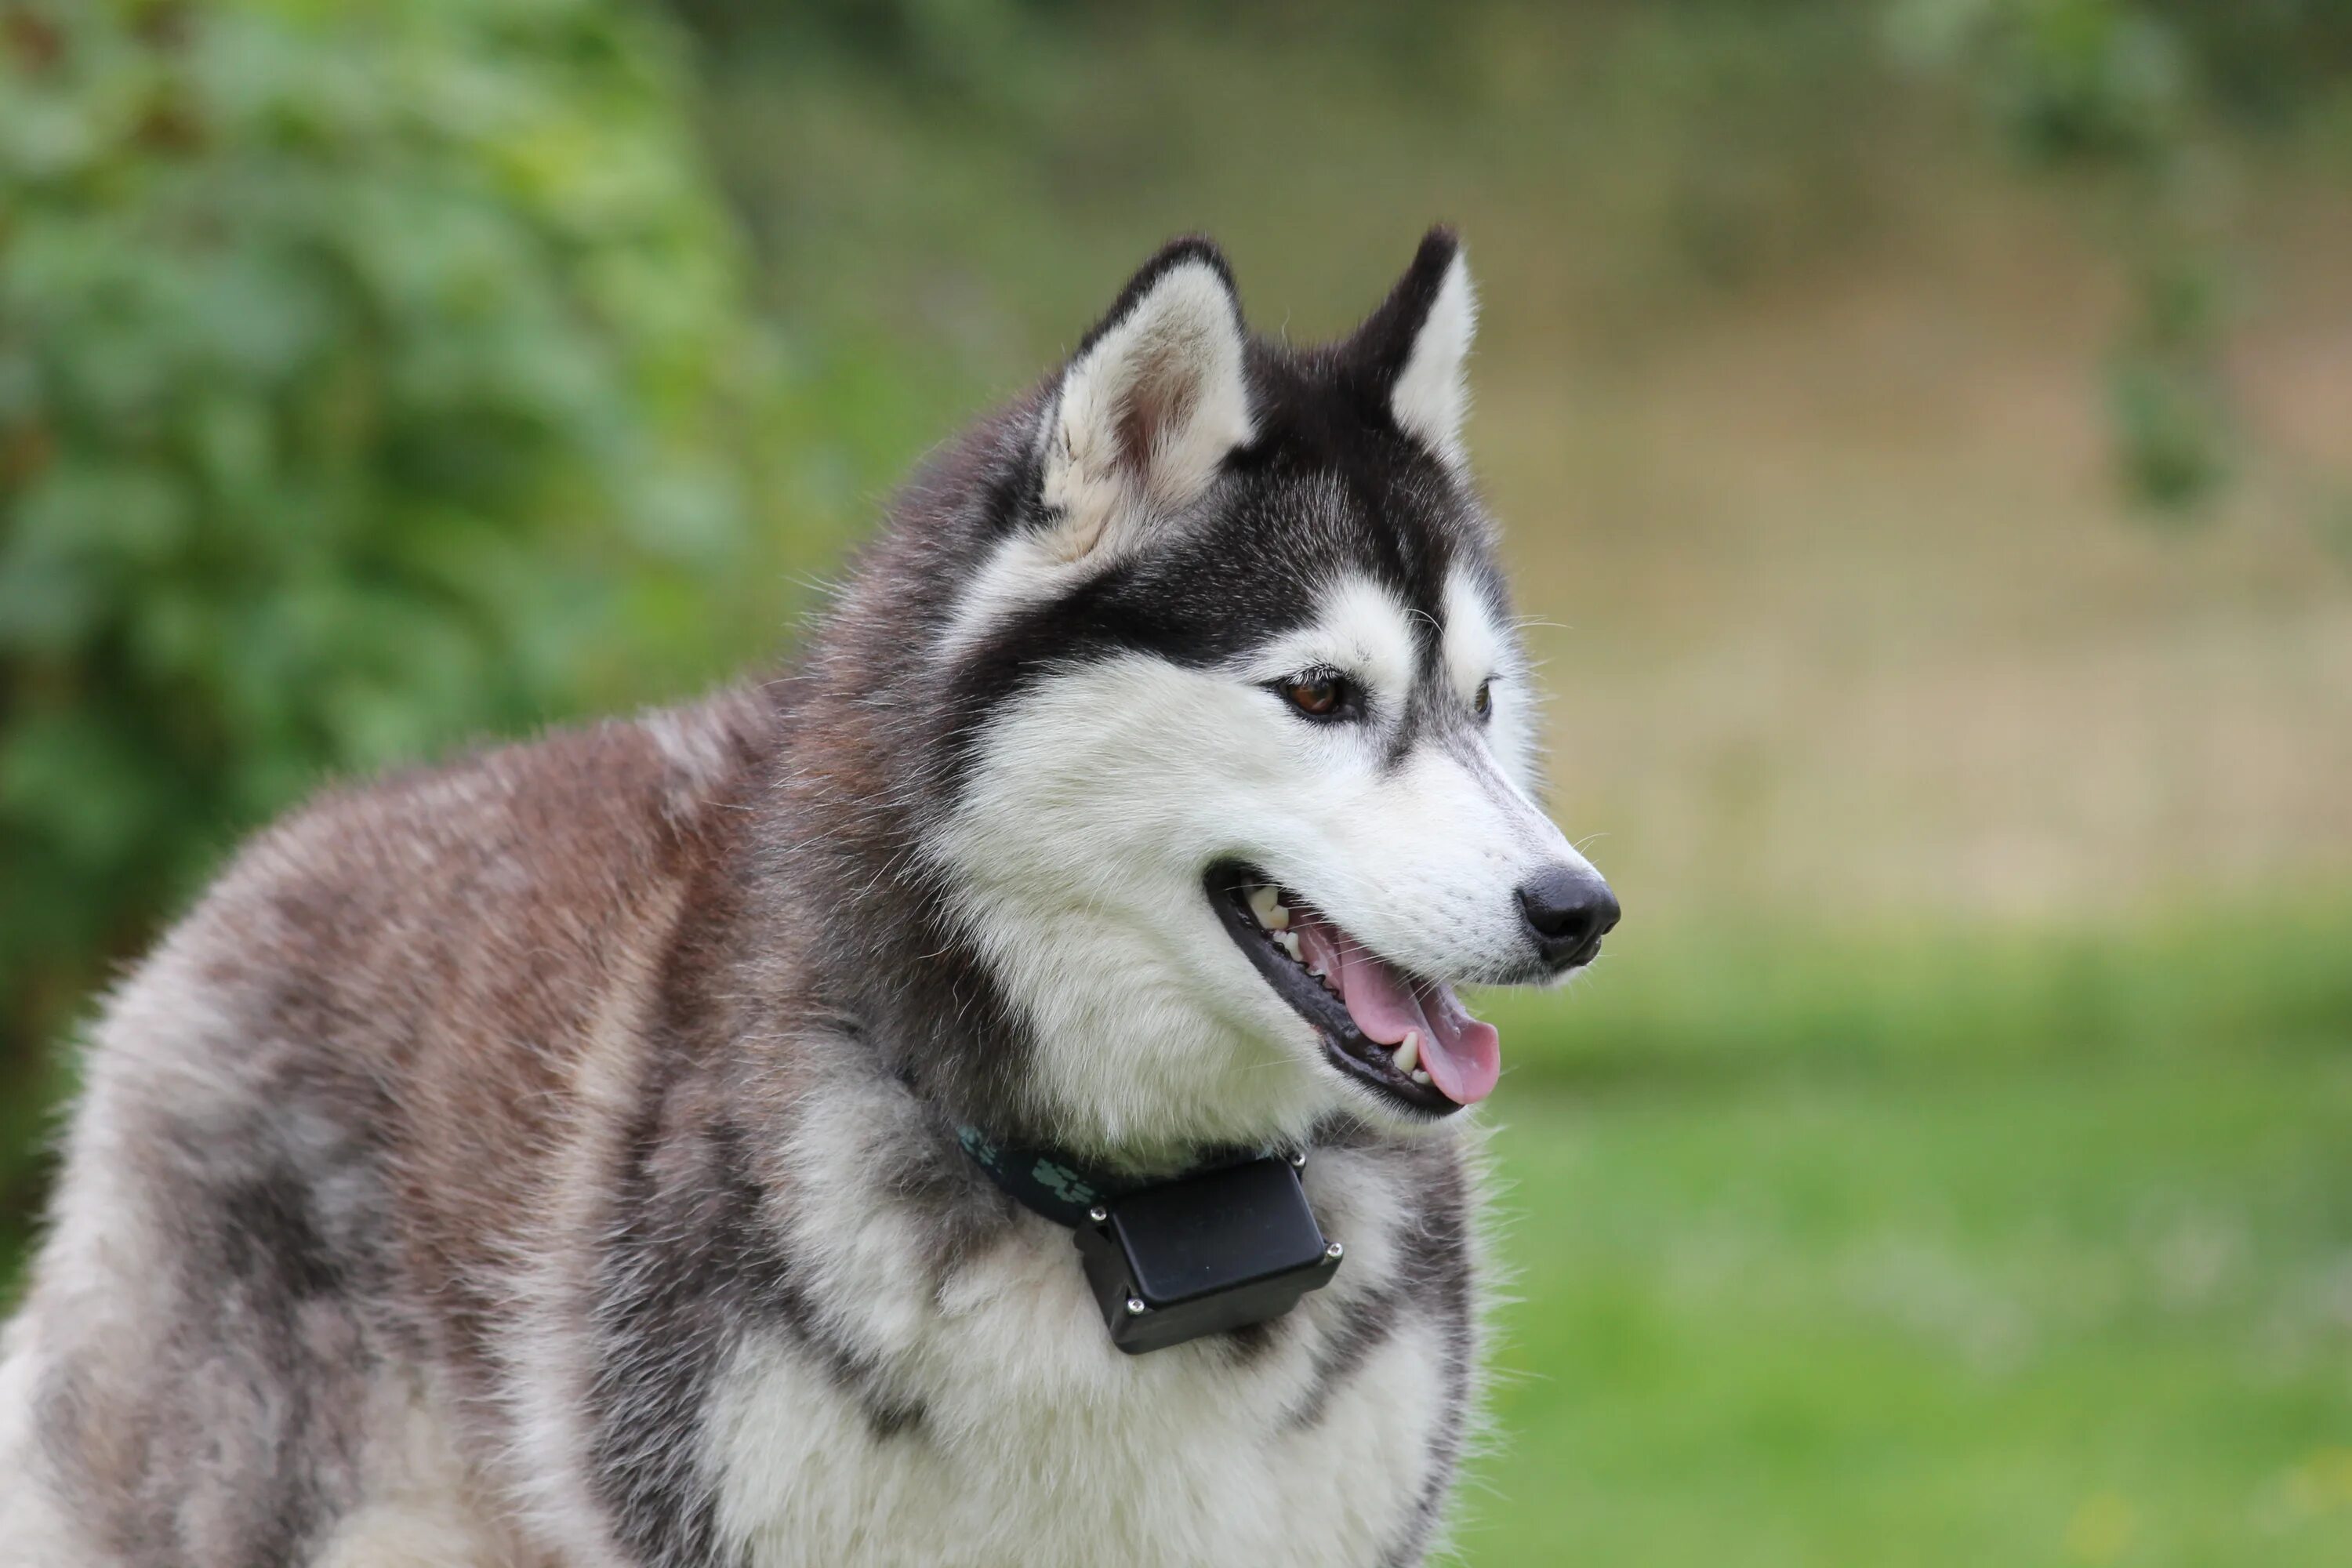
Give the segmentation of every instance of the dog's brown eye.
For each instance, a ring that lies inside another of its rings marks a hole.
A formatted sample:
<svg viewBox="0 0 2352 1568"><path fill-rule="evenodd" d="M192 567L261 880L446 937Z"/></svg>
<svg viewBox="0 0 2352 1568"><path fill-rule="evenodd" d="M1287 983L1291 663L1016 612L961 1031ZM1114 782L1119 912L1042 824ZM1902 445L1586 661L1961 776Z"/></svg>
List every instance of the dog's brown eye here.
<svg viewBox="0 0 2352 1568"><path fill-rule="evenodd" d="M1334 669L1315 669L1277 684L1281 693L1299 712L1314 718L1335 718L1344 716L1354 705L1354 690L1348 679Z"/></svg>
<svg viewBox="0 0 2352 1568"><path fill-rule="evenodd" d="M1492 708L1492 679L1482 682L1474 699L1474 712L1482 721L1490 716Z"/></svg>

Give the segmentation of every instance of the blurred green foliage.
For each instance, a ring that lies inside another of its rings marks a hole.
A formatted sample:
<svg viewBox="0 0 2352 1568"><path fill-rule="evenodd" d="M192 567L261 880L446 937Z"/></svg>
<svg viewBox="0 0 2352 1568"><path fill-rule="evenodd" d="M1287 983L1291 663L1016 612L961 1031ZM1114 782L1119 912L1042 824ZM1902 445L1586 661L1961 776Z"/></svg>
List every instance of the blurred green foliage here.
<svg viewBox="0 0 2352 1568"><path fill-rule="evenodd" d="M2231 261L2220 232L2245 146L2325 117L2352 115L2352 8L2321 0L1894 0L1889 31L1902 55L1962 74L2010 149L2028 165L2082 182L2133 285L2134 314L2109 357L2106 401L2126 489L2157 517L2190 518L2228 479L2238 437L2223 363Z"/></svg>
<svg viewBox="0 0 2352 1568"><path fill-rule="evenodd" d="M108 961L129 953L241 832L330 775L423 756L466 734L511 732L594 701L665 689L742 648L707 646L751 550L751 417L769 412L736 241L694 140L682 54L663 16L615 0L11 0L0 5L0 1100L22 1106L25 1063Z"/></svg>
<svg viewBox="0 0 2352 1568"><path fill-rule="evenodd" d="M1656 219L1664 255L1628 256L1628 269L1740 289L1778 258L1852 245L1891 123L1920 111L1908 99L1979 121L1999 156L2059 188L2113 257L2131 301L2093 397L2104 404L2120 487L2144 517L2175 524L2207 517L2232 478L2273 455L2252 452L2225 363L2245 270L2228 234L2252 165L2315 143L2352 148L2352 6L2321 0L1605 0L1551 9L1501 0L1152 4L1091 11L1059 0L893 0L775 7L750 0L672 0L709 45L715 75L767 130L803 128L774 95L850 100L854 119L888 103L874 142L825 150L885 179L932 185L965 246L1019 237L1073 195L1097 212L1121 203L1114 166L1147 191L1216 185L1232 173L1200 169L1208 102L1241 103L1276 81L1317 101L1319 135L1381 145L1401 120L1428 133L1391 160L1392 182L1410 184L1415 159L1465 145L1502 167L1539 148L1548 168L1523 180L1536 202L1573 185L1592 223ZM824 168L780 168L753 147L737 150L755 224L778 203L804 203L855 222L856 199ZM1087 82L1112 79L1156 110L1114 124L1088 107ZM1024 181L1055 187L1034 205L971 228L972 185L1023 200ZM1395 111L1389 127L1353 123L1348 102L1370 82ZM1561 109L1525 114L1507 56ZM928 174L904 176L896 161L927 158ZM1145 56L1191 55L1181 70ZM1140 121L1153 144L1126 145ZM1605 142L1584 135L1614 113ZM1270 199L1281 181L1252 174Z"/></svg>

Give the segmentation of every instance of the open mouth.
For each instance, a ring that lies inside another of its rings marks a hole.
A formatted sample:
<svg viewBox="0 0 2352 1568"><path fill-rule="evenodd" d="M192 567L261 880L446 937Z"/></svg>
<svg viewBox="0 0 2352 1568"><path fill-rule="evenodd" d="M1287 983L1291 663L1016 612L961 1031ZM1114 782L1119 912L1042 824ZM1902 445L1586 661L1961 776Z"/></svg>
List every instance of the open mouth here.
<svg viewBox="0 0 2352 1568"><path fill-rule="evenodd" d="M1409 974L1378 956L1315 909L1245 865L1227 863L1212 868L1205 880L1210 900L1233 938L1276 992L1315 1028L1326 1055L1335 1065L1402 1108L1433 1117L1447 1115L1490 1094L1499 1076L1499 1037L1494 1027L1469 1016L1449 985Z"/></svg>

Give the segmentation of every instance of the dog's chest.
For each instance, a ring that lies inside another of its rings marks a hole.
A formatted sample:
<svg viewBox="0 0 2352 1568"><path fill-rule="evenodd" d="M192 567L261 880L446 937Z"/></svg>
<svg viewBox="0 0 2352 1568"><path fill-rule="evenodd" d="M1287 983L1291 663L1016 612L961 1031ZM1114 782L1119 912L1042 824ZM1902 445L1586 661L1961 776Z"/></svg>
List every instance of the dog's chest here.
<svg viewBox="0 0 2352 1568"><path fill-rule="evenodd" d="M1111 1347L1066 1234L1036 1222L926 1291L886 1215L870 1216L860 1237L806 1237L830 1257L829 1331L856 1347L866 1370L813 1351L806 1327L756 1335L732 1358L713 1403L709 1460L721 1485L720 1529L761 1568L821 1563L1055 1564L1376 1563L1424 1534L1447 1481L1468 1394L1469 1325L1405 1289L1402 1237L1348 1203L1337 1205L1351 1234L1349 1267L1269 1331L1213 1338L1132 1358Z"/></svg>

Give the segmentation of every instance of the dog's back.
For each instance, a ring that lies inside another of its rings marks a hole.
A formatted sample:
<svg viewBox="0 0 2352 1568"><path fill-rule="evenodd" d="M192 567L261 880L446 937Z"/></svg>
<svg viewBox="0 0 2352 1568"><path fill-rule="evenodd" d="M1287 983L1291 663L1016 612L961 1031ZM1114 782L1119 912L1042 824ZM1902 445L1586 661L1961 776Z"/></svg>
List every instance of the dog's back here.
<svg viewBox="0 0 2352 1568"><path fill-rule="evenodd" d="M54 1223L0 1375L0 1469L43 1483L0 1487L0 1562L55 1568L83 1563L268 1564L404 1551L418 1562L510 1561L495 1500L474 1496L506 1448L496 1336L562 1201L551 1185L577 1131L600 1029L607 1052L629 1049L628 1016L674 938L687 888L712 861L718 827L769 722L754 699L735 699L567 734L331 796L259 838L113 1000L96 1029Z"/></svg>

